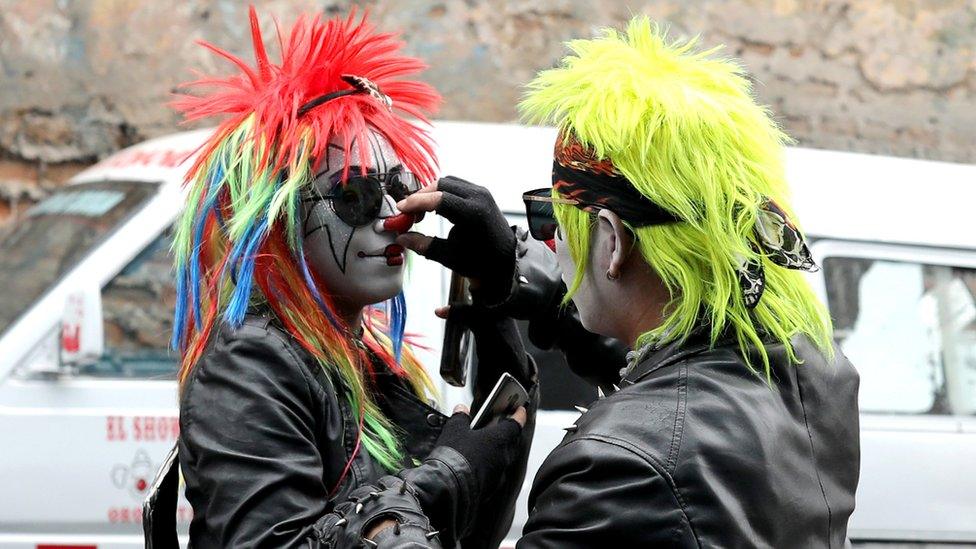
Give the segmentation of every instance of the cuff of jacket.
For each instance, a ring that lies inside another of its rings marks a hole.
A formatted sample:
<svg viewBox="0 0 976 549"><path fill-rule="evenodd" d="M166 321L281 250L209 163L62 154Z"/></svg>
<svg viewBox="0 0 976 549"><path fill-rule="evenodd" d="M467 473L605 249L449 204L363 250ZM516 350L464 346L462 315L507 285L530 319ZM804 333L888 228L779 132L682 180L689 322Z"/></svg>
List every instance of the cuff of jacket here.
<svg viewBox="0 0 976 549"><path fill-rule="evenodd" d="M515 319L507 317L496 317L470 327L476 343L475 347L478 360L477 371L472 388L474 400L471 407L477 409L494 386L502 372L507 372L514 376L528 392L538 381L536 364L526 350Z"/></svg>
<svg viewBox="0 0 976 549"><path fill-rule="evenodd" d="M452 448L441 446L434 449L420 466L404 470L398 475L412 487L425 515L430 519L434 528L441 532L441 539L446 548L452 546L453 542L465 534L477 516L477 505L480 500L479 488L473 471L468 461L462 455Z"/></svg>
<svg viewBox="0 0 976 549"><path fill-rule="evenodd" d="M551 316L553 311L558 307L566 290L555 254L545 243L531 239L527 231L517 226L511 226L516 238L516 245L512 276L501 286L508 291L496 292L495 299L490 301L482 296L478 291L472 289L472 296L477 304L511 317L525 320L541 316Z"/></svg>
<svg viewBox="0 0 976 549"><path fill-rule="evenodd" d="M327 514L317 521L313 528L314 534L308 541L308 547L327 549L359 549L365 547L388 549L441 549L440 533L432 529L428 518L424 513L413 489L405 480L392 476L380 478L375 485L364 485L353 491L347 500L337 505L333 512ZM369 539L369 530L388 520L393 523Z"/></svg>
<svg viewBox="0 0 976 549"><path fill-rule="evenodd" d="M516 237L516 244L512 255L513 259L511 274L507 276L502 275L501 279L487 282L483 281L480 288L471 288L470 291L473 302L478 305L491 309L500 308L510 301L511 297L518 287L520 277L518 264L519 252L517 226L510 227Z"/></svg>
<svg viewBox="0 0 976 549"><path fill-rule="evenodd" d="M408 524L397 529L390 527L381 531L372 538L374 545L364 542L361 547L373 547L377 549L439 549L443 547L436 537L432 537L430 532L426 532L414 524Z"/></svg>

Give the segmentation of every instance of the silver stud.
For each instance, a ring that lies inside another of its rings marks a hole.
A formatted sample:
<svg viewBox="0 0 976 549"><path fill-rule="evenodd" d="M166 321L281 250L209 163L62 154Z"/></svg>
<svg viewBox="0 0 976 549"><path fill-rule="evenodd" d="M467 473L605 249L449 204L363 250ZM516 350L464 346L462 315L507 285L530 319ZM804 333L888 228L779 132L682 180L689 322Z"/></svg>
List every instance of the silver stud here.
<svg viewBox="0 0 976 549"><path fill-rule="evenodd" d="M405 494L407 489L407 484L404 480L401 484L399 491L399 495L403 495Z"/></svg>
<svg viewBox="0 0 976 549"><path fill-rule="evenodd" d="M355 510L355 513L358 514L362 511L363 507L363 504L361 503L357 503Z"/></svg>
<svg viewBox="0 0 976 549"><path fill-rule="evenodd" d="M578 405L573 407L582 414L584 414L588 412L588 409L584 407L580 406L579 407Z"/></svg>
<svg viewBox="0 0 976 549"><path fill-rule="evenodd" d="M598 386L598 398L602 399L606 396L602 388L603 387Z"/></svg>
<svg viewBox="0 0 976 549"><path fill-rule="evenodd" d="M520 275L518 279L518 281L522 284L527 284L530 282L529 281L524 275Z"/></svg>
<svg viewBox="0 0 976 549"><path fill-rule="evenodd" d="M578 426L574 424L572 425L564 428L563 430L567 431L568 433L572 433L576 431L578 428Z"/></svg>
<svg viewBox="0 0 976 549"><path fill-rule="evenodd" d="M348 523L347 519L343 517L338 521L335 524L335 526L339 527L343 527Z"/></svg>
<svg viewBox="0 0 976 549"><path fill-rule="evenodd" d="M616 391L620 391L620 387L618 385L614 384L612 386L615 392Z"/></svg>
<svg viewBox="0 0 976 549"><path fill-rule="evenodd" d="M370 539L364 538L363 539L363 546L366 547L376 548L378 547L378 543Z"/></svg>
<svg viewBox="0 0 976 549"><path fill-rule="evenodd" d="M425 536L428 540L431 539L439 534L439 531L435 530L433 530L425 534Z"/></svg>

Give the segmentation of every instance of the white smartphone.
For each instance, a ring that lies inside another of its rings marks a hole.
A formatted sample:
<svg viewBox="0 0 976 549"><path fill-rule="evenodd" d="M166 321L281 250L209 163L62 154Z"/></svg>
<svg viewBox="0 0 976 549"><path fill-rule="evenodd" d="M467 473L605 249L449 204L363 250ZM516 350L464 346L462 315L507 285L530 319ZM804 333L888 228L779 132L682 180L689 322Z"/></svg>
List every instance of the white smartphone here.
<svg viewBox="0 0 976 549"><path fill-rule="evenodd" d="M471 429L477 429L495 423L511 414L521 406L528 405L529 397L523 386L509 373L505 372L501 376L472 420Z"/></svg>

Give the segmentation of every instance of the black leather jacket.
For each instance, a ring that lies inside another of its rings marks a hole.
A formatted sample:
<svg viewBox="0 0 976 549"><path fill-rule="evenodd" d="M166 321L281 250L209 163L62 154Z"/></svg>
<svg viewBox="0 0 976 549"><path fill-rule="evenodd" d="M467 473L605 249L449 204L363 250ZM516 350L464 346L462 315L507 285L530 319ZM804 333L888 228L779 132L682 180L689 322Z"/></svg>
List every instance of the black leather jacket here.
<svg viewBox="0 0 976 549"><path fill-rule="evenodd" d="M626 373L618 391L594 403L571 428L560 445L548 456L535 479L529 500L530 516L518 545L519 549L617 547L684 547L844 548L848 521L853 509L859 470L859 440L857 399L858 375L840 352L830 363L803 337L793 341L802 365L791 364L782 344L767 345L771 366L771 384L747 367L732 340L714 346L693 337L684 343L668 346L643 358ZM439 547L436 539L425 542L423 532L402 528L399 535L391 528L376 538L380 548ZM357 529L356 517L381 515L387 491L382 491L361 515L349 514L348 531ZM751 357L753 365L761 365L758 355Z"/></svg>
<svg viewBox="0 0 976 549"><path fill-rule="evenodd" d="M336 487L354 450L357 426L337 383L267 314L249 314L240 329L221 327L185 383L180 404L179 462L186 482L186 496L195 513L190 526L191 547L198 549L213 547L317 547L322 517L357 487L375 482L387 472L361 448L341 483ZM476 507L467 488L458 484L469 473L466 460L449 448L439 448L431 454L446 417L413 394L402 381L381 367L377 390L378 405L400 430L407 459L402 466L411 468L411 484L424 500L438 501L438 513L431 519L441 531L440 540L450 546L460 537L465 548L497 546L510 526L515 497L523 481L536 406L530 406L531 425L523 432L523 455L515 471L510 472L492 506L510 511L471 516L461 511ZM497 353L520 353L521 342L489 341L483 346ZM486 337L496 339L507 331L494 329ZM156 524L155 531L171 534L172 528ZM147 521L147 545L151 546L151 526Z"/></svg>
<svg viewBox="0 0 976 549"><path fill-rule="evenodd" d="M803 337L793 342L802 365L790 364L782 344L767 345L772 368L770 385L748 369L731 340L712 349L702 341L673 345L648 355L624 376L619 391L595 403L541 466L530 496L530 516L518 547L752 547L793 548L844 547L859 471L859 438L857 400L858 375L841 353L830 363ZM761 364L754 354L752 364Z"/></svg>

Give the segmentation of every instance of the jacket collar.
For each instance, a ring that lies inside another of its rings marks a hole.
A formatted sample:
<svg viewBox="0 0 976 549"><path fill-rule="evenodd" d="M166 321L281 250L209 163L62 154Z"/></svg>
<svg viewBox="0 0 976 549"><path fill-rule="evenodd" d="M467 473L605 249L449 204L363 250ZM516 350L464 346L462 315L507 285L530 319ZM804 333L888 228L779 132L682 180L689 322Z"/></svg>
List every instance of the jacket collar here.
<svg viewBox="0 0 976 549"><path fill-rule="evenodd" d="M727 344L734 339L728 332L722 334L713 344L710 340L709 329L705 326L700 326L685 338L666 343L662 346L645 348L635 351L634 363L626 368L626 372L621 379L621 387L633 385L651 373L686 358L702 353L712 348Z"/></svg>

